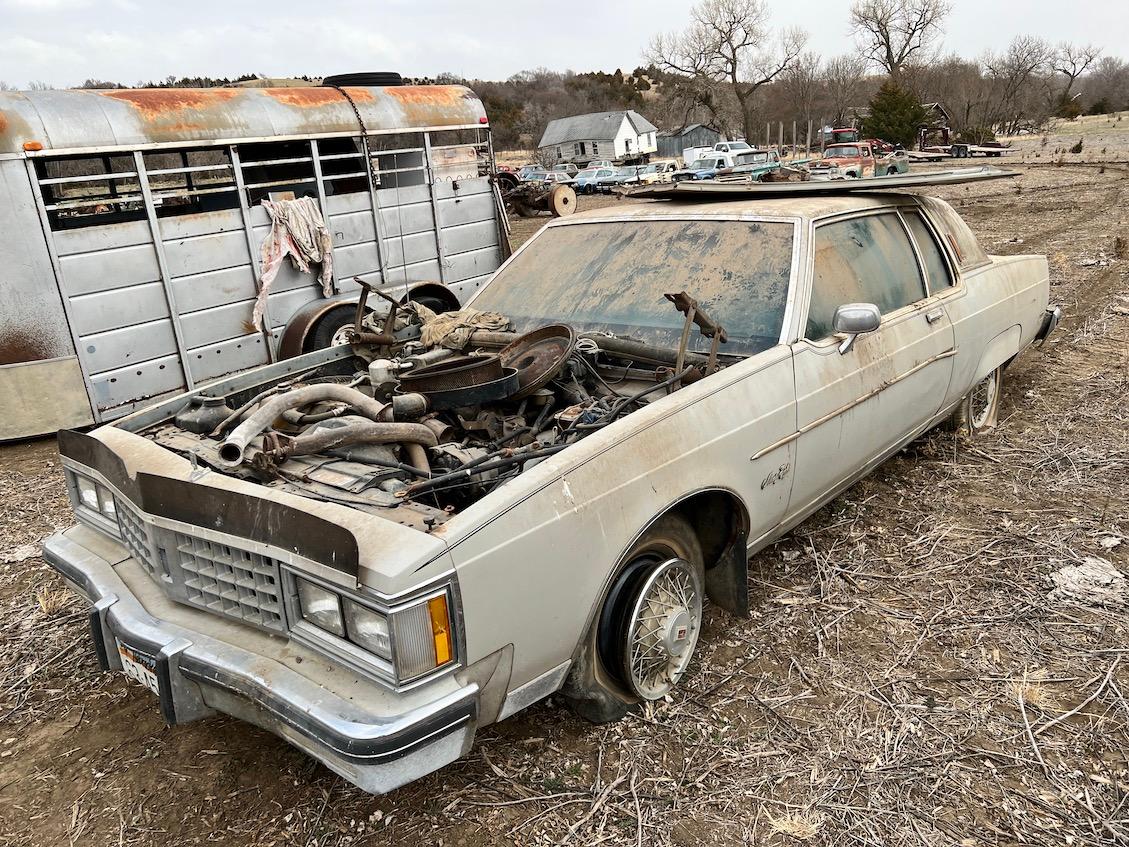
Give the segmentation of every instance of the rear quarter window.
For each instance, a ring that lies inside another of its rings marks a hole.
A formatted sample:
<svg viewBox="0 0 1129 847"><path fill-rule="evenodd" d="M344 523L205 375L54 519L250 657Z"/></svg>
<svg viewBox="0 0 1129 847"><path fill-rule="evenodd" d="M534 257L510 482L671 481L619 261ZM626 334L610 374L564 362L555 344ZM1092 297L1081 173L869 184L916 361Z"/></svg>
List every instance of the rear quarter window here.
<svg viewBox="0 0 1129 847"><path fill-rule="evenodd" d="M919 197L920 202L945 242L957 265L962 271L985 265L991 260L981 247L972 231L952 207L939 199L928 197Z"/></svg>

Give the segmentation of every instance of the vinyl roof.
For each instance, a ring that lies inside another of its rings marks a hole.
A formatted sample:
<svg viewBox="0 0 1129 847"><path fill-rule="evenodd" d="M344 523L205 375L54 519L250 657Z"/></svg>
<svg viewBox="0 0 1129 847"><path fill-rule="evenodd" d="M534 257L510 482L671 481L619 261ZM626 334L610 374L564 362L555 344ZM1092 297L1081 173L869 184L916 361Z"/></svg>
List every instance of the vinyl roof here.
<svg viewBox="0 0 1129 847"><path fill-rule="evenodd" d="M551 225L556 226L608 218L632 218L654 216L730 217L734 216L800 218L810 219L848 212L917 202L916 195L894 192L858 193L843 195L814 195L803 197L778 196L754 197L739 200L698 202L688 201L652 201L623 204L608 208L588 210L555 220Z"/></svg>
<svg viewBox="0 0 1129 847"><path fill-rule="evenodd" d="M281 88L245 88L0 91L0 154L22 154L25 142L39 142L47 152L115 148L127 149L150 144L187 144L258 138L314 136L341 133L359 134L358 119L348 99L334 87L289 87ZM345 87L370 133L480 126L486 112L475 93L462 86Z"/></svg>

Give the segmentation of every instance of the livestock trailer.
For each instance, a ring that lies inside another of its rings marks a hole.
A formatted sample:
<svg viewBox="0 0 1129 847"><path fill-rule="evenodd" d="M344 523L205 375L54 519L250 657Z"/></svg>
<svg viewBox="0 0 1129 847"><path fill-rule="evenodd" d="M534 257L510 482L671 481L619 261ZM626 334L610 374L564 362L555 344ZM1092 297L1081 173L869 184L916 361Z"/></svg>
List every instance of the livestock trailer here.
<svg viewBox="0 0 1129 847"><path fill-rule="evenodd" d="M158 398L194 388L230 373L303 352L332 325L348 322L358 275L387 292L457 308L500 264L509 250L491 177L494 167L487 117L479 97L463 86L341 87L0 91L0 409L0 441L115 419ZM251 321L260 283L260 247L271 226L261 200L303 196L315 199L333 239L333 297L325 298L315 273L301 273L287 262L270 288L262 332Z"/></svg>

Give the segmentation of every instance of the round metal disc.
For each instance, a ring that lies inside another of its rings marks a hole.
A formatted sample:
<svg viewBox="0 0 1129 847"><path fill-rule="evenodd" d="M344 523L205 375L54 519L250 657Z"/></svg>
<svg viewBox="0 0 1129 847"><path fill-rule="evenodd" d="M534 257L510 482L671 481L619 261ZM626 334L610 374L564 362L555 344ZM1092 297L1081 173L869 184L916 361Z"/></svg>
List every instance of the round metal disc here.
<svg viewBox="0 0 1129 847"><path fill-rule="evenodd" d="M576 193L569 185L560 184L553 187L548 198L549 209L554 217L560 217L572 214L576 209Z"/></svg>
<svg viewBox="0 0 1129 847"><path fill-rule="evenodd" d="M701 629L702 615L702 593L698 575L692 564L682 559L674 558L661 563L644 581L632 609L626 632L626 643L624 647L624 672L632 691L642 699L655 700L662 698L676 685L690 662Z"/></svg>
<svg viewBox="0 0 1129 847"><path fill-rule="evenodd" d="M536 391L548 383L564 365L573 351L575 344L575 336L571 327L560 324L546 326L520 336L500 351L499 358L503 366L514 368L518 371L520 389L514 398L523 397Z"/></svg>

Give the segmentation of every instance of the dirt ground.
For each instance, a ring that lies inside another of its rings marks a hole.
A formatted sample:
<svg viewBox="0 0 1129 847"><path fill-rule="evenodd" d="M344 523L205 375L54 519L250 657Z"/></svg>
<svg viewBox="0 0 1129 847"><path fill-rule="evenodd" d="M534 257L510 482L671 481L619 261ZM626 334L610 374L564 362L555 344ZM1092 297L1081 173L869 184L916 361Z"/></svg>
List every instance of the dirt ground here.
<svg viewBox="0 0 1129 847"><path fill-rule="evenodd" d="M1129 574L1129 167L1023 156L1018 181L943 189L992 253L1038 252L1050 255L1053 299L1067 314L1054 342L1023 356L1007 371L999 427L974 442L938 431L920 439L752 562L752 619L738 621L711 609L694 669L674 698L610 726L589 726L553 698L483 732L467 758L388 796L368 797L273 736L224 717L166 729L151 695L125 678L97 671L82 607L35 554L35 543L70 520L54 445L50 440L0 448L0 845L146 845L611 844L1109 845L1129 838L1129 625L1125 608L1051 595L1053 573L1086 563ZM515 221L516 244L548 219ZM1078 134L1069 127L1047 147L1073 144ZM1097 157L1126 161L1128 130L1117 154Z"/></svg>

